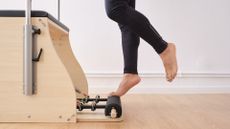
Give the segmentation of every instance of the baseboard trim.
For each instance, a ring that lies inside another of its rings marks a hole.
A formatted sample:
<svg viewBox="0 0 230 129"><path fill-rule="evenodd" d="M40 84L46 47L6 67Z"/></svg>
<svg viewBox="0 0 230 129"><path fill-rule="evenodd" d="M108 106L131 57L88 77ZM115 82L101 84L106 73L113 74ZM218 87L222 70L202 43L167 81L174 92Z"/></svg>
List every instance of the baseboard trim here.
<svg viewBox="0 0 230 129"><path fill-rule="evenodd" d="M198 78L203 77L207 77L207 78L211 77L220 78L230 78L230 73L178 73L177 76L179 78L195 77ZM90 72L92 73L86 73L86 76L89 77L107 77L105 78L114 77L122 77L123 74L121 73L96 73ZM138 74L142 77L165 77L165 74L163 73L140 73Z"/></svg>
<svg viewBox="0 0 230 129"><path fill-rule="evenodd" d="M165 75L162 73L141 73L138 75L140 75L142 79L141 83L130 91L129 93L164 93L171 94L177 93L175 94L194 93L230 93L230 74L228 73L179 73L176 80L172 83L168 83L165 79ZM107 93L116 89L122 77L122 74L116 73L88 73L86 74L88 81L89 85L90 93Z"/></svg>
<svg viewBox="0 0 230 129"><path fill-rule="evenodd" d="M135 88L129 91L128 94L230 94L230 87L213 87L197 88L199 87L194 88L190 87L192 88L173 87L174 88L144 88L146 87L139 88L135 87ZM91 87L90 90L90 94L106 94L112 92L110 91L114 91L115 88L97 87Z"/></svg>

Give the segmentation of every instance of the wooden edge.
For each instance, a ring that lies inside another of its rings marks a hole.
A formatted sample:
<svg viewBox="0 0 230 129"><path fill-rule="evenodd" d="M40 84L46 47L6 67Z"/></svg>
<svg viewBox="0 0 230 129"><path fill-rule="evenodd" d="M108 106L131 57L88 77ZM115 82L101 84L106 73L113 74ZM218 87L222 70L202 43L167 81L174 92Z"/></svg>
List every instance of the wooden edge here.
<svg viewBox="0 0 230 129"><path fill-rule="evenodd" d="M73 54L69 39L69 33L58 26L57 24L50 20L48 20L49 26L49 28L58 29L54 32L50 32L51 35L58 35L59 38L54 41L55 42L54 46L58 55L62 61L62 62L65 66L71 78L74 85L76 91L80 91L83 93L88 94L88 83L85 75L83 70L77 60L74 54ZM86 97L76 92L76 93L77 98L81 97L79 98Z"/></svg>

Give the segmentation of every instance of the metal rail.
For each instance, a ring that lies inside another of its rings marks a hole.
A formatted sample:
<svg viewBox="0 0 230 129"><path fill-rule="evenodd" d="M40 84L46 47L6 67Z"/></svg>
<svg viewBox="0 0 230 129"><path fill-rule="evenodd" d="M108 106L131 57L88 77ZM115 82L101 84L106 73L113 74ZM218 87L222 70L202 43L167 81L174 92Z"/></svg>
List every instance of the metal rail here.
<svg viewBox="0 0 230 129"><path fill-rule="evenodd" d="M25 19L24 37L23 61L23 82L24 94L27 95L33 95L33 71L32 52L33 47L32 40L32 31L31 16L32 0L26 0L26 4Z"/></svg>
<svg viewBox="0 0 230 129"><path fill-rule="evenodd" d="M34 74L33 61L39 61L42 51L42 49L41 48L37 58L33 59L33 34L40 34L40 30L38 29L39 30L34 29L32 23L31 19L32 5L32 0L26 0L25 18L24 35L23 53L23 94L29 96L34 94L34 89L35 85L34 80ZM58 15L58 19L60 22L60 0L58 0L58 9L57 7Z"/></svg>
<svg viewBox="0 0 230 129"><path fill-rule="evenodd" d="M61 5L60 0L58 0L58 6L57 10L58 14L58 21L60 21L60 12L61 10L60 3Z"/></svg>

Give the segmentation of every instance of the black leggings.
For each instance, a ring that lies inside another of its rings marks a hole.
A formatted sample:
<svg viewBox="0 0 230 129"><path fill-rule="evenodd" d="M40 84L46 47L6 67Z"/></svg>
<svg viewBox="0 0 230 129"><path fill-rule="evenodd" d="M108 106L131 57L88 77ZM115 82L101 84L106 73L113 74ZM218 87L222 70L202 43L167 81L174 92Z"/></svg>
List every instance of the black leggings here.
<svg viewBox="0 0 230 129"><path fill-rule="evenodd" d="M155 50L158 54L162 53L167 47L168 44L162 38L154 28L149 21L144 15L139 12L135 10L135 0L105 0L106 12L109 18L110 18L116 22L117 22L120 28L122 35L122 44L124 59L124 73L129 73L138 74L137 67L138 48L139 46L140 41L140 37L150 44Z"/></svg>

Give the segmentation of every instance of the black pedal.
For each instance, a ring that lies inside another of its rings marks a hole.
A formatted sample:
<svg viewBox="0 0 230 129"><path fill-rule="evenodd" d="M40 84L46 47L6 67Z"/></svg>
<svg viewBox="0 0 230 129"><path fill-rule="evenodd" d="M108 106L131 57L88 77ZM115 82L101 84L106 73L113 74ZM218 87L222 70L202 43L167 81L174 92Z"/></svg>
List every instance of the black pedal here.
<svg viewBox="0 0 230 129"><path fill-rule="evenodd" d="M112 113L113 113L114 110L116 114L115 118L117 118L121 117L122 113L121 101L119 96L111 96L109 97L108 98L105 109L105 116L111 116L112 118L114 117Z"/></svg>

